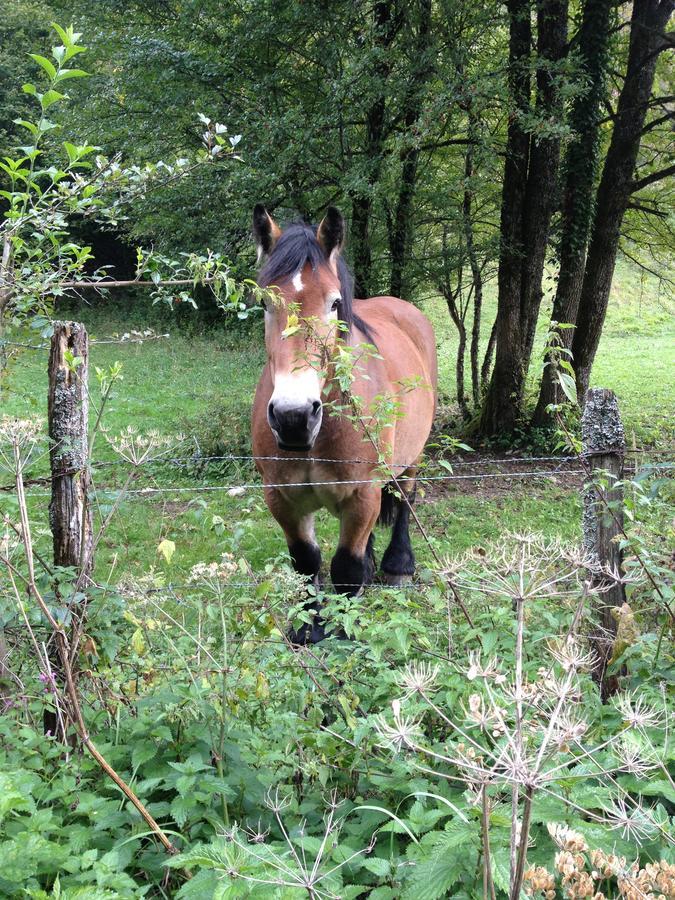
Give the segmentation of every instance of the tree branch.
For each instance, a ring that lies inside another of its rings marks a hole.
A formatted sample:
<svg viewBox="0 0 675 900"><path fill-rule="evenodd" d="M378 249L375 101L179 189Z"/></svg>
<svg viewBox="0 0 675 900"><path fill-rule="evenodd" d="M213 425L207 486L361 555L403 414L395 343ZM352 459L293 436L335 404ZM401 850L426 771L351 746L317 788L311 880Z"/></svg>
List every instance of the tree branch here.
<svg viewBox="0 0 675 900"><path fill-rule="evenodd" d="M631 189L631 193L634 193L653 183L661 180L675 174L675 164L670 166L653 172L641 179L634 181Z"/></svg>

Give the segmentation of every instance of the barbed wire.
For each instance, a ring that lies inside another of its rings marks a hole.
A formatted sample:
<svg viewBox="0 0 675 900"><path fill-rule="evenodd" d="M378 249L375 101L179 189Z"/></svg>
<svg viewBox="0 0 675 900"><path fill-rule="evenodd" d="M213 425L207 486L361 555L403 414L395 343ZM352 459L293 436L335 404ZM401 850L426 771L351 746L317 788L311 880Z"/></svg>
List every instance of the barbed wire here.
<svg viewBox="0 0 675 900"><path fill-rule="evenodd" d="M180 466L200 465L211 462L226 461L232 462L245 461L249 462L264 461L299 462L325 464L362 464L374 466L378 464L376 460L359 457L338 458L334 457L229 454L217 455L201 455L197 453L187 457L174 457L162 456L150 457L138 465L161 464ZM557 455L509 457L482 457L474 459L442 460L452 467L466 467L484 465L521 464L539 462L578 462L579 454L566 456ZM584 458L617 452L613 448L580 454ZM386 463L388 467L405 469L411 467L415 463L405 462ZM91 464L92 468L116 465L119 461L106 461ZM634 454L640 453L647 454L651 452L645 449L637 449L624 452ZM442 465L431 456L423 465Z"/></svg>
<svg viewBox="0 0 675 900"><path fill-rule="evenodd" d="M149 341L164 339L170 339L171 335L167 333L161 334L153 334L144 335L141 333L130 332L128 337L97 339L89 339L88 345L119 345L142 344ZM7 346L38 351L47 351L51 349L51 344L33 344L0 338L0 349Z"/></svg>
<svg viewBox="0 0 675 900"><path fill-rule="evenodd" d="M234 497L240 491L270 488L313 487L345 485L387 484L389 480L388 472L378 476L368 479L342 479L269 482L257 482L229 483L214 485L156 485L124 490L125 495L138 496L165 493L214 492L231 492ZM557 467L532 471L516 471L461 474L426 475L422 474L406 477L396 476L398 481L402 483L414 482L419 483L450 482L455 481L478 481L484 479L509 478L519 479L528 478L543 478L564 475L586 475L585 469ZM635 469L634 474L643 471L666 471L675 469L675 461L666 463L646 463ZM31 479L25 479L24 484L30 490L31 486L49 484L52 479L50 475ZM115 495L121 490L122 486L107 486L100 489L93 489L97 496L108 494ZM32 491L29 495L34 498L51 496L50 492L40 492ZM12 492L15 488L14 484L0 485L0 492ZM79 472L79 468L59 473L58 477ZM112 462L103 465L112 466L122 463ZM282 461L294 461L282 457ZM258 457L258 459L268 459L271 457ZM95 465L90 468L101 468ZM409 466L398 466L403 469Z"/></svg>
<svg viewBox="0 0 675 900"><path fill-rule="evenodd" d="M132 585L120 584L113 585L108 589L112 592L128 593L137 597L173 593L177 591L203 591L203 586L196 582L170 583L164 586L138 589ZM418 579L404 582L399 585L394 585L374 579L370 584L365 585L361 582L356 583L340 582L341 586L353 588L374 587L395 591L416 590L440 586L441 576L438 576L434 579ZM222 586L224 590L258 588L270 579L262 576L258 579L239 581L223 581ZM104 587L98 584L99 589ZM325 593L334 593L329 590Z"/></svg>
<svg viewBox="0 0 675 900"><path fill-rule="evenodd" d="M383 485L389 482L385 475L378 478L366 479L339 479L319 481L277 482L266 483L261 482L215 485L166 486L145 487L125 490L125 496L148 496L159 494L227 492L270 488L274 489L291 488L302 488L345 485ZM552 470L548 469L533 472L473 473L469 475L451 475L404 477L398 477L399 485L411 482L422 483L505 478L543 478L561 474L570 475L585 475L584 469ZM96 491L97 496L108 494L116 495L122 488L107 487ZM32 492L28 495L35 498L52 496L49 492Z"/></svg>

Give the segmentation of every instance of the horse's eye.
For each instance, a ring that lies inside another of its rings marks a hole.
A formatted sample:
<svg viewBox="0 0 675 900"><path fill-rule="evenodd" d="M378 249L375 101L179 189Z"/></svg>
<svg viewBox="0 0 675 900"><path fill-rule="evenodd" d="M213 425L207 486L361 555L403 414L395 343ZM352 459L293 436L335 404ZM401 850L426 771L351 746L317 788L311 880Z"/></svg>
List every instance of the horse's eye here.
<svg viewBox="0 0 675 900"><path fill-rule="evenodd" d="M331 312L335 312L339 310L341 305L342 300L343 299L339 297L335 299L334 300L331 307Z"/></svg>

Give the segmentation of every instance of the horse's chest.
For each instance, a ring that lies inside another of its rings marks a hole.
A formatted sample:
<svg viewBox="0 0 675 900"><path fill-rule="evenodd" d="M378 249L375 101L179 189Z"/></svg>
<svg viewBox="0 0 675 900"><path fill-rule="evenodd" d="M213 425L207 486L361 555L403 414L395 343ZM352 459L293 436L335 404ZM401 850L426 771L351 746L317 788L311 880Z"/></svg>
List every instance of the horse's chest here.
<svg viewBox="0 0 675 900"><path fill-rule="evenodd" d="M279 489L287 502L291 504L300 513L307 514L326 507L333 515L339 515L339 507L348 488L339 477L330 467L307 464L307 466L299 466L292 472L287 472Z"/></svg>

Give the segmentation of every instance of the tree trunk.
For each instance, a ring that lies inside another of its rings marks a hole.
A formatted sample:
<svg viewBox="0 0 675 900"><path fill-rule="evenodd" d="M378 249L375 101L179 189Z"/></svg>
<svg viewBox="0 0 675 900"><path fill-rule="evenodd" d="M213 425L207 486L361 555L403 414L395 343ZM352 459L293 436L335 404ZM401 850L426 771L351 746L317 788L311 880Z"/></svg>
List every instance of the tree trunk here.
<svg viewBox="0 0 675 900"><path fill-rule="evenodd" d="M579 59L588 89L574 99L569 121L575 137L566 152L561 234L559 255L560 269L551 320L558 323L575 323L583 277L600 148L599 124L601 116L609 38L610 15L613 4L610 0L586 0L579 35ZM533 419L533 426L543 426L552 423L546 408L557 401L557 384L552 366L547 366L543 373L539 396ZM570 349L574 333L567 329L560 332L561 346Z"/></svg>
<svg viewBox="0 0 675 900"><path fill-rule="evenodd" d="M481 392L487 390L490 377L492 362L496 340L497 323L496 318L492 325L485 353L481 367L480 384Z"/></svg>
<svg viewBox="0 0 675 900"><path fill-rule="evenodd" d="M633 189L633 176L654 79L659 50L665 49L664 29L675 7L675 0L635 0L632 15L629 52L625 80L619 99L615 123L597 195L596 208L572 347L573 359L576 372L579 402L583 403L588 386L590 373L604 322L614 270L621 224Z"/></svg>
<svg viewBox="0 0 675 900"><path fill-rule="evenodd" d="M520 301L522 285L523 231L523 206L526 194L529 147L529 136L523 127L522 119L529 109L530 81L528 63L531 46L530 0L509 0L508 7L510 23L509 56L509 87L514 106L508 129L502 195L500 230L500 251L498 281L498 310L496 324L496 347L495 364L481 418L481 430L485 435L512 431L517 421L524 377L521 354L522 334L520 315Z"/></svg>
<svg viewBox="0 0 675 900"><path fill-rule="evenodd" d="M525 200L524 242L525 252L523 259L521 310L523 338L523 372L527 374L542 297L542 283L551 218L554 207L561 140L557 136L531 140L527 192ZM544 123L562 118L562 101L557 85L560 76L559 65L566 52L567 40L567 0L539 0L537 8L537 47L539 63L537 74L537 119Z"/></svg>
<svg viewBox="0 0 675 900"><path fill-rule="evenodd" d="M456 376L456 391L458 404L463 417L468 418L469 412L466 400L464 381L464 370L467 336L465 322L461 310L462 304L457 304L456 297L461 297L461 284L457 290L457 294L453 293L448 285L447 289L442 289L450 316L458 332L458 343L455 366Z"/></svg>
<svg viewBox="0 0 675 900"><path fill-rule="evenodd" d="M474 294L470 355L471 377L473 402L476 409L480 404L481 388L479 368L479 349L481 325L483 290L482 275L475 248L472 215L473 190L471 182L474 173L473 164L474 143L476 135L476 122L471 103L468 104L468 141L465 159L465 182L462 211L464 234L472 277Z"/></svg>
<svg viewBox="0 0 675 900"><path fill-rule="evenodd" d="M508 6L510 17L510 84L515 110L509 127L503 189L495 364L482 415L481 429L484 434L508 433L514 429L521 415L525 380L529 364L542 294L541 286L554 201L559 154L559 140L557 136L534 138L527 133L521 120L530 113L530 81L528 70L531 39L529 2L510 0ZM567 34L567 0L537 0L537 51L538 55L536 112L539 125L543 129L562 114L558 64L566 52Z"/></svg>
<svg viewBox="0 0 675 900"><path fill-rule="evenodd" d="M379 60L374 73L380 83L379 93L366 112L366 122L365 157L367 190L352 194L352 222L350 240L352 251L356 295L360 297L368 297L375 291L372 281L371 226L373 203L373 191L379 179L384 141L386 134L385 123L386 105L385 86L391 67L388 52L399 28L395 11L395 3L390 0L378 0L374 7L374 46L380 50Z"/></svg>
<svg viewBox="0 0 675 900"><path fill-rule="evenodd" d="M416 60L410 86L405 99L404 138L410 144L401 152L401 180L390 242L391 262L390 295L402 298L405 294L404 274L412 236L412 220L413 202L416 188L419 153L419 141L412 143L414 133L422 112L422 91L433 71L429 56L429 51L431 32L431 0L420 0L420 17L416 47Z"/></svg>

